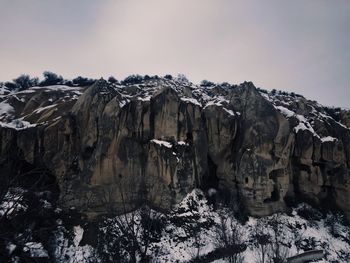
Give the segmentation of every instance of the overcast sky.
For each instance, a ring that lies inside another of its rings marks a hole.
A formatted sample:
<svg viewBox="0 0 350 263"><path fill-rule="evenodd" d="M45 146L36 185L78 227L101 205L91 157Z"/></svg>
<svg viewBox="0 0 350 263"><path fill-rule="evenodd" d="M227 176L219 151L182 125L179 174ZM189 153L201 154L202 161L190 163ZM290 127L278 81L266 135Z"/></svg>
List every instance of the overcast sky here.
<svg viewBox="0 0 350 263"><path fill-rule="evenodd" d="M10 80L22 73L38 76L46 69L70 78L80 75L91 77L107 77L114 74L119 80L132 73L158 75L183 73L193 82L197 83L204 79L219 82L241 83L245 80L253 81L256 86L267 89L278 89L297 92L326 105L350 107L350 1L346 0L295 0L291 1L267 0L133 0L0 0L0 81Z"/></svg>

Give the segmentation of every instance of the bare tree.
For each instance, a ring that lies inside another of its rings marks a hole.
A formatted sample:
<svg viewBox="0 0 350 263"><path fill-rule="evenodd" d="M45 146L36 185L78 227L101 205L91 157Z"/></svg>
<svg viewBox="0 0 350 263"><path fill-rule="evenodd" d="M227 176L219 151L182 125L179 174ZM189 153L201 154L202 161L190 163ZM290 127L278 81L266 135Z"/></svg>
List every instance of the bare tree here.
<svg viewBox="0 0 350 263"><path fill-rule="evenodd" d="M289 250L291 246L293 240L292 235L287 235L287 231L285 227L287 223L282 221L282 220L278 214L276 214L269 218L259 219L256 225L253 229L252 237L254 244L257 249L257 259L259 263L266 263L270 262L275 263L280 263L285 262L289 254Z"/></svg>
<svg viewBox="0 0 350 263"><path fill-rule="evenodd" d="M2 183L0 187L0 252L6 261L6 257L10 258L15 255L21 259L32 257L25 252L30 251L27 244L33 241L34 236L38 242L45 242L43 236L52 231L55 224L49 223L53 210L52 200L54 201L52 190L56 187L55 182L51 174L46 168L39 165L33 165L27 162L27 158L20 149L10 146L0 158L0 178ZM8 250L9 245L15 248L12 250Z"/></svg>
<svg viewBox="0 0 350 263"><path fill-rule="evenodd" d="M260 263L267 263L268 261L271 242L272 242L270 233L267 230L264 223L260 220L259 220L253 230L252 237L254 244L256 248L257 258L257 262Z"/></svg>
<svg viewBox="0 0 350 263"><path fill-rule="evenodd" d="M223 247L226 248L243 245L243 235L237 223L233 219L233 217L228 211L219 213L220 222L215 224L215 243L217 248ZM226 256L227 260L231 263L242 263L244 259L242 255L240 250L234 251L232 248L232 255Z"/></svg>
<svg viewBox="0 0 350 263"><path fill-rule="evenodd" d="M285 261L288 256L290 247L291 247L292 239L292 238L285 235L287 234L283 232L283 228L284 224L281 221L278 215L274 214L268 223L272 231L271 232L271 236L270 253L269 255L270 257L274 263L281 263L285 262Z"/></svg>
<svg viewBox="0 0 350 263"><path fill-rule="evenodd" d="M201 261L201 250L205 243L202 237L202 234L200 224L193 224L192 226L193 240L194 240L193 245L194 250L190 253L192 257L193 262L194 261L198 260Z"/></svg>
<svg viewBox="0 0 350 263"><path fill-rule="evenodd" d="M103 201L111 208L110 212L116 211L118 207L112 202L118 193L121 201L119 215L108 218L108 224L113 230L108 234L112 234L113 241L109 243L118 251L114 258L106 260L112 262L122 262L121 255L128 259L128 262L150 262L149 250L153 241L160 238L161 230L165 216L153 210L149 205L150 191L153 186L146 182L143 177L139 178L123 178L123 176L119 176L119 183L117 188L110 189L104 188L105 193L102 196Z"/></svg>

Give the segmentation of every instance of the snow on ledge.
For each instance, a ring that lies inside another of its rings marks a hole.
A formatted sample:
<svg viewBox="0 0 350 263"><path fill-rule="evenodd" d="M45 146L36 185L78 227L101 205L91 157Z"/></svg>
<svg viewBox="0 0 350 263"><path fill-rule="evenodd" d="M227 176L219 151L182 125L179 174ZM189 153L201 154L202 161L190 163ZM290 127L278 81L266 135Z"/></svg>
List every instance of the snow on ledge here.
<svg viewBox="0 0 350 263"><path fill-rule="evenodd" d="M172 148L172 144L166 141L158 140L156 139L152 139L151 142L155 143L161 146L167 147L168 148Z"/></svg>
<svg viewBox="0 0 350 263"><path fill-rule="evenodd" d="M25 252L29 252L32 257L43 258L47 258L49 257L48 253L44 248L42 244L43 243L35 242L27 242L24 247L23 250Z"/></svg>
<svg viewBox="0 0 350 263"><path fill-rule="evenodd" d="M13 106L11 106L8 102L4 101L2 102L0 102L0 116L3 115L9 115L13 113L14 113L14 109Z"/></svg>
<svg viewBox="0 0 350 263"><path fill-rule="evenodd" d="M224 104L228 104L229 102L230 101L225 98L226 97L220 96L219 96L212 98L211 100L211 97L205 106L204 109L210 106L216 106L221 107L219 106L224 106Z"/></svg>
<svg viewBox="0 0 350 263"><path fill-rule="evenodd" d="M179 145L183 145L188 146L189 144L184 141L178 141L177 144Z"/></svg>
<svg viewBox="0 0 350 263"><path fill-rule="evenodd" d="M29 88L28 90L41 90L58 91L75 91L80 90L83 88L79 86L75 86L71 87L66 85L51 85L49 86L37 86Z"/></svg>
<svg viewBox="0 0 350 263"><path fill-rule="evenodd" d="M329 136L321 138L322 143L327 142L333 142L338 140L338 139L331 136Z"/></svg>
<svg viewBox="0 0 350 263"><path fill-rule="evenodd" d="M196 99L192 98L181 98L181 100L187 103L191 103L195 105L197 105L201 107L202 107L201 103L199 103Z"/></svg>
<svg viewBox="0 0 350 263"><path fill-rule="evenodd" d="M142 101L150 101L151 100L151 96L149 95L145 97L137 97L137 100Z"/></svg>
<svg viewBox="0 0 350 263"><path fill-rule="evenodd" d="M41 113L41 112L46 110L57 106L57 104L51 104L53 105L49 105L44 107L40 107L33 111L33 112L38 114Z"/></svg>
<svg viewBox="0 0 350 263"><path fill-rule="evenodd" d="M19 118L21 119L17 119L10 121L12 122L7 123L0 121L0 127L8 128L17 130L21 130L29 128L36 127L38 125L37 123L33 124L27 121L24 121L23 118Z"/></svg>
<svg viewBox="0 0 350 263"><path fill-rule="evenodd" d="M294 128L295 133L297 133L301 130L306 130L310 131L313 135L315 137L320 138L320 137L315 131L312 127L309 122L305 121L307 122L298 122L300 123L295 127ZM300 121L300 119L298 120Z"/></svg>
<svg viewBox="0 0 350 263"><path fill-rule="evenodd" d="M228 114L232 116L236 116L236 115L233 111L228 109L224 107L223 108Z"/></svg>
<svg viewBox="0 0 350 263"><path fill-rule="evenodd" d="M296 113L282 106L275 106L275 108L279 111L285 116L288 118L292 117L292 116L296 115Z"/></svg>
<svg viewBox="0 0 350 263"><path fill-rule="evenodd" d="M297 133L301 130L307 130L311 132L315 137L320 138L320 137L315 131L312 126L305 117L305 116L297 114L294 112L282 106L274 106L275 108L287 118L295 117L299 122L299 124L293 128L294 132Z"/></svg>

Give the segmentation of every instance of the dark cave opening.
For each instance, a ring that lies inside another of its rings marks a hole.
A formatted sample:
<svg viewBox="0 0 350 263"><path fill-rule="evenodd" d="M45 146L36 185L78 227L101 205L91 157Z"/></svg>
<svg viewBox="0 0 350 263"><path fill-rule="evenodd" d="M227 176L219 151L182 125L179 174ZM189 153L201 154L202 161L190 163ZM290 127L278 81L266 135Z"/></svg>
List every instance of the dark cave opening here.
<svg viewBox="0 0 350 263"><path fill-rule="evenodd" d="M202 182L202 186L203 190L207 190L211 188L217 189L219 182L219 180L217 176L217 166L213 161L209 155L207 157L208 163L208 167L206 175Z"/></svg>
<svg viewBox="0 0 350 263"><path fill-rule="evenodd" d="M274 188L272 192L271 191L271 196L268 198L264 199L264 201L262 202L266 203L275 202L280 200L280 194L278 188L276 184L274 184Z"/></svg>
<svg viewBox="0 0 350 263"><path fill-rule="evenodd" d="M2 183L0 187L0 192L5 193L11 188L16 187L20 187L32 191L50 191L54 197L55 200L58 199L59 189L56 178L50 170L46 168L43 164L39 163L35 163L33 164L26 161L21 150L15 148L15 151L6 158L2 159L0 162L0 178Z"/></svg>
<svg viewBox="0 0 350 263"><path fill-rule="evenodd" d="M201 187L204 192L206 193L208 202L214 205L216 204L217 198L217 191L219 183L219 180L217 176L217 166L213 161L209 155L207 157L208 166L207 171L201 183Z"/></svg>

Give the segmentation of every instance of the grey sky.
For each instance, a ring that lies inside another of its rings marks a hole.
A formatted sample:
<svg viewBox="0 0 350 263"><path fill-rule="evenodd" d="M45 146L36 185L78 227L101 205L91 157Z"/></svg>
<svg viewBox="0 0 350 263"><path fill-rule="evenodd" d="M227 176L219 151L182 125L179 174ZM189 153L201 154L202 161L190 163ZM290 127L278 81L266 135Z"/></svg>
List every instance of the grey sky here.
<svg viewBox="0 0 350 263"><path fill-rule="evenodd" d="M51 70L69 78L79 75L94 77L115 75L119 80L132 73L161 75L183 73L191 80L195 82L205 79L220 82L239 83L250 79L258 86L268 89L279 89L300 93L310 99L315 99L323 104L350 107L350 1L300 0L287 1L275 0L244 0L240 1L224 0L44 0L0 0L0 80L9 80L23 73L39 76L45 70Z"/></svg>

